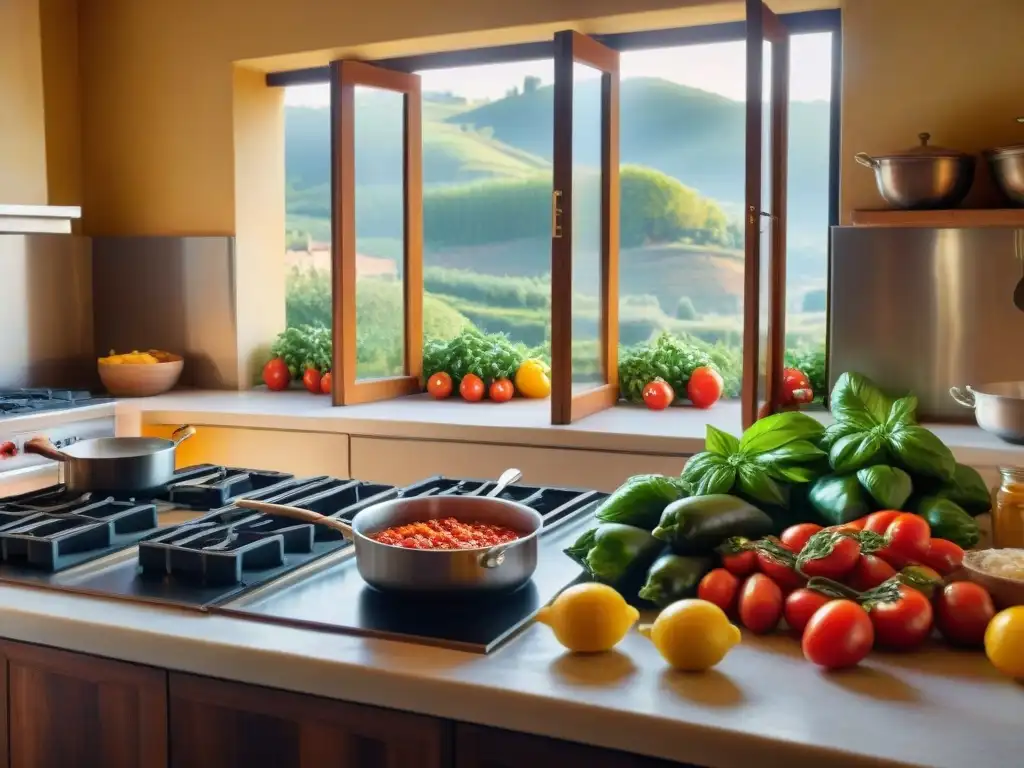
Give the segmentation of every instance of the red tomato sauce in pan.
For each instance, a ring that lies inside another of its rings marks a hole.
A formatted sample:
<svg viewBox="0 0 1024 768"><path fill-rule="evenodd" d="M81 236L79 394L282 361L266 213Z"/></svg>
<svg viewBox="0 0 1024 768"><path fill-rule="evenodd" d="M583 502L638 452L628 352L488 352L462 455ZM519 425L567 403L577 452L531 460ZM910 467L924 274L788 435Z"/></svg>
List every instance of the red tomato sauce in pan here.
<svg viewBox="0 0 1024 768"><path fill-rule="evenodd" d="M391 527L370 536L373 540L382 543L406 548L417 549L450 550L489 547L519 539L521 534L506 526L476 522L465 522L449 517Z"/></svg>

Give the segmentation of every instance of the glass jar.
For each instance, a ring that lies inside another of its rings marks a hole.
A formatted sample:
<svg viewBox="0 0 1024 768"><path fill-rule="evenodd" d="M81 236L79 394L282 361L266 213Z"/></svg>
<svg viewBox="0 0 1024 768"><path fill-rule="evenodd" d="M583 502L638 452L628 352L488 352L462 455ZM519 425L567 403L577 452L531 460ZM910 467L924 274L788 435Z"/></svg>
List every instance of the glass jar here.
<svg viewBox="0 0 1024 768"><path fill-rule="evenodd" d="M993 545L998 548L1024 548L1024 467L1001 467L1000 471L1001 475L1001 485L997 492L995 504L992 513L992 527Z"/></svg>

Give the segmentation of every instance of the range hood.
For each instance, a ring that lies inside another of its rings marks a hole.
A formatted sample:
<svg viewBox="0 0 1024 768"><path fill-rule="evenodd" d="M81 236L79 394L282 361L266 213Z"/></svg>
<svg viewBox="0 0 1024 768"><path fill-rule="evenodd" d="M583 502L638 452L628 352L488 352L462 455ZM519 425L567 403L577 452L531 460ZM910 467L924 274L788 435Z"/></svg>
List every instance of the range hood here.
<svg viewBox="0 0 1024 768"><path fill-rule="evenodd" d="M8 205L0 204L0 234L13 233L24 234L31 233L54 234L69 234L72 230L72 220L81 218L81 208L76 206Z"/></svg>

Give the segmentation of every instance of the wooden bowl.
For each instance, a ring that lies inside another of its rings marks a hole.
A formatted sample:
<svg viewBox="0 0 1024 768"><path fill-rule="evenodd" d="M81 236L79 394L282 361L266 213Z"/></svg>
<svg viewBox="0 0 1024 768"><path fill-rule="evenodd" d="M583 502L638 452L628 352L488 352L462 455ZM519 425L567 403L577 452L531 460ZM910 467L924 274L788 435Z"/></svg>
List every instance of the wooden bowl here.
<svg viewBox="0 0 1024 768"><path fill-rule="evenodd" d="M981 550L966 552L963 563L964 572L969 580L982 586L991 594L994 603L998 610L1014 606L1024 605L1024 580L1013 579L995 575L981 569L979 565L986 555L995 550ZM1024 550L1015 551L1024 553Z"/></svg>
<svg viewBox="0 0 1024 768"><path fill-rule="evenodd" d="M118 397L141 397L158 395L167 392L177 383L183 368L183 359L175 355L177 359L151 364L113 364L100 361L98 365L99 376L106 390L111 394Z"/></svg>

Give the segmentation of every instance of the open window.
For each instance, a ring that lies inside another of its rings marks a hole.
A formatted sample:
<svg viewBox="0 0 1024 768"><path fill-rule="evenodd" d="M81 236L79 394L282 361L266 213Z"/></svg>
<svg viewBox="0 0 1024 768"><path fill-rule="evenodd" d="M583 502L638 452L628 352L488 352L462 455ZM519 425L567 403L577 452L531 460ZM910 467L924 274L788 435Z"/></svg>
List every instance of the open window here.
<svg viewBox="0 0 1024 768"><path fill-rule="evenodd" d="M743 428L747 428L757 419L777 410L781 404L785 333L786 216L789 61L789 36L785 26L775 14L759 0L746 0L746 49L747 65L744 318L742 392Z"/></svg>
<svg viewBox="0 0 1024 768"><path fill-rule="evenodd" d="M418 392L422 360L423 331L421 105L420 78L416 75L394 71L356 61L336 61L331 65L332 111L332 209L334 222L332 250L333 311L334 405L347 405L387 399ZM396 268L380 270L382 260L360 254L360 225L371 219L394 232L403 249ZM361 311L365 327L357 325L357 307L372 304L378 307L402 306L400 324L395 316L375 317L373 312Z"/></svg>
<svg viewBox="0 0 1024 768"><path fill-rule="evenodd" d="M617 397L619 199L619 53L578 32L566 31L555 34L555 61L551 285L552 424L567 424L614 405Z"/></svg>

